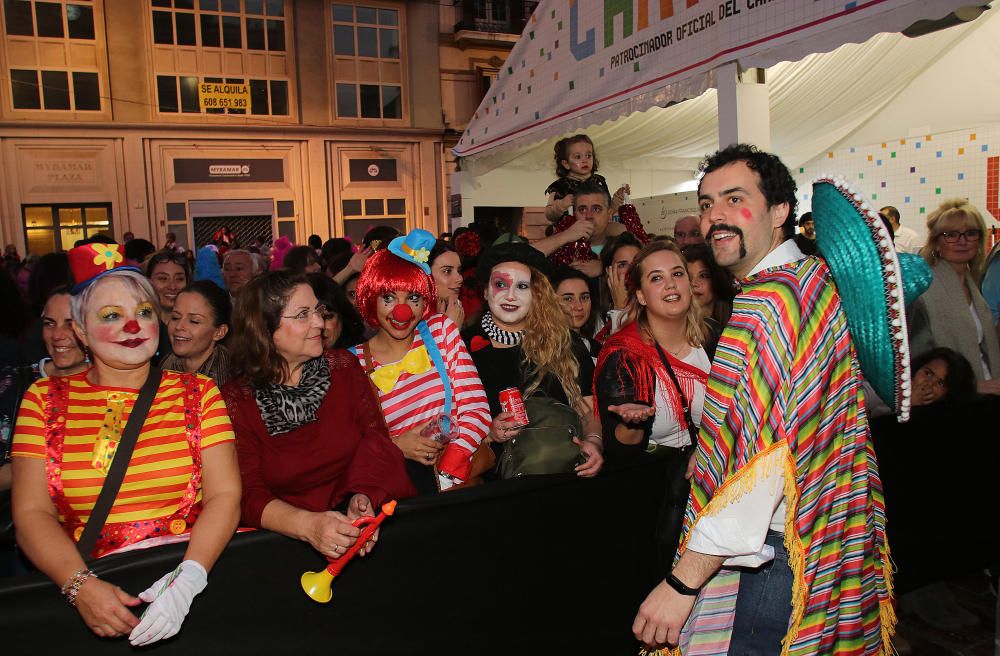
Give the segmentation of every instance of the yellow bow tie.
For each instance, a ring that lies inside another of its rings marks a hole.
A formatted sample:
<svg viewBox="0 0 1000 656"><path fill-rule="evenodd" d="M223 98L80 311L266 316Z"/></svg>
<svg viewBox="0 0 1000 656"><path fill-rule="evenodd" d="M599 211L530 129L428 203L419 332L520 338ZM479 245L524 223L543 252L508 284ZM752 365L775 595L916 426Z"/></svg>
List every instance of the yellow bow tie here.
<svg viewBox="0 0 1000 656"><path fill-rule="evenodd" d="M412 374L418 374L426 372L433 367L425 347L421 347L411 351L398 363L385 365L378 368L370 375L371 379L384 395L391 392L401 374L405 372Z"/></svg>

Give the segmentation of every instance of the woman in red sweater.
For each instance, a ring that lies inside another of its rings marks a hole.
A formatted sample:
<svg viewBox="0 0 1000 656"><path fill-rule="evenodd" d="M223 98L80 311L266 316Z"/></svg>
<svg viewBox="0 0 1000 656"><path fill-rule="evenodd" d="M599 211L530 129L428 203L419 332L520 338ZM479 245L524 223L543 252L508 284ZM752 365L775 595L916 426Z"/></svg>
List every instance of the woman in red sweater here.
<svg viewBox="0 0 1000 656"><path fill-rule="evenodd" d="M359 516L370 515L385 501L415 494L405 471L402 454L391 442L377 402L356 358L344 350L323 351L322 342L325 308L317 300L305 276L275 270L251 281L243 289L233 317L234 377L222 390L232 418L243 485L242 524L263 528L308 542L321 554L335 558L344 554L361 532L351 524ZM332 510L347 500L346 513Z"/></svg>

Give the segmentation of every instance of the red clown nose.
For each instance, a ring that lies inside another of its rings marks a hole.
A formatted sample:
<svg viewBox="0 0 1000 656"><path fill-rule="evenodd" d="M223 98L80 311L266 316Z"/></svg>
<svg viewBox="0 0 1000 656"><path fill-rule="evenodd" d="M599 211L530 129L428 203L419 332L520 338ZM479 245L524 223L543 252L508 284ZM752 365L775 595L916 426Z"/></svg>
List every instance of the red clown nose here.
<svg viewBox="0 0 1000 656"><path fill-rule="evenodd" d="M136 320L129 320L123 327L124 332L131 334L136 334L141 332L141 328Z"/></svg>
<svg viewBox="0 0 1000 656"><path fill-rule="evenodd" d="M398 304L394 306L391 313L393 319L397 322L402 323L410 321L414 316L412 308L407 304Z"/></svg>

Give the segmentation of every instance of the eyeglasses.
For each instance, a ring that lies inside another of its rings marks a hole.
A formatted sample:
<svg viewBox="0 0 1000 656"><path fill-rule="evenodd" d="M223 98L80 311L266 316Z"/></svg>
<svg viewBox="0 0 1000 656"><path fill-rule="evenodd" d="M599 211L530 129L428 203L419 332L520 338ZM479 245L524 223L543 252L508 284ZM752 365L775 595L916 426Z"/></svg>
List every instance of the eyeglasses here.
<svg viewBox="0 0 1000 656"><path fill-rule="evenodd" d="M947 243L957 243L962 238L969 242L978 241L982 238L982 231L978 229L970 229L965 231L948 231L942 232L938 235Z"/></svg>
<svg viewBox="0 0 1000 656"><path fill-rule="evenodd" d="M282 318L286 318L294 321L298 323L303 324L309 321L311 315L314 315L325 321L328 317L329 311L325 305L319 305L312 309L304 309L294 315L281 315Z"/></svg>

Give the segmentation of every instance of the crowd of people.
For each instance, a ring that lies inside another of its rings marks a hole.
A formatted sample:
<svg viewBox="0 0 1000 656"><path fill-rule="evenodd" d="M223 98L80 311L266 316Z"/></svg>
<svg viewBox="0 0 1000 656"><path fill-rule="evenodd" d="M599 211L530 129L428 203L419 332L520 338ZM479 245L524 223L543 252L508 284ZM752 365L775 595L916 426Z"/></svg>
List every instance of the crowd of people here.
<svg viewBox="0 0 1000 656"><path fill-rule="evenodd" d="M648 235L635 220L626 185L611 194L589 137L577 134L555 146L557 180L546 189L551 233L537 242L463 227L452 235L374 227L359 245L343 239L246 244L225 228L195 251L182 248L171 233L159 251L145 239L93 238L66 252L22 259L8 247L0 277L0 365L1 489L12 490L16 546L5 551L9 571L35 568L53 580L95 634L147 645L175 634L237 526L262 528L305 542L331 560L344 555L361 535L353 520L374 514L383 502L536 473L599 476L603 468L662 458L668 481L655 535L660 580L636 614L634 635L648 647L716 641L764 654L809 645L810 653L878 653L887 647L895 620L883 501L868 417L970 402L977 394L1000 394L999 301L987 301L979 287L988 265L984 216L965 201L948 201L929 215L921 262L896 253L889 243L900 225L898 210L867 211L839 181L824 181L830 193L814 195L813 212L797 217L796 184L778 157L743 144L722 149L703 163L698 214L678 219L672 235ZM183 562L136 596L97 578L85 562L96 556L187 540ZM853 276L879 292L857 300L843 293ZM527 420L508 402L511 389L521 397ZM849 266L840 266L844 249L857 249ZM541 461L532 444L552 446ZM832 553L843 566L825 569ZM149 603L141 619L131 609Z"/></svg>

